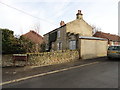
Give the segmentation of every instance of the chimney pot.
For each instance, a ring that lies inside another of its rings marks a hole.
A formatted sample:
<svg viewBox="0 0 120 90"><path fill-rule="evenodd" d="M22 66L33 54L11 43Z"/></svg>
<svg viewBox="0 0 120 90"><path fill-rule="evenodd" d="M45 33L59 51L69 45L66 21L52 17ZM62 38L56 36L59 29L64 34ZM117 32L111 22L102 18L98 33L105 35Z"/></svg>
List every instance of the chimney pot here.
<svg viewBox="0 0 120 90"><path fill-rule="evenodd" d="M83 13L82 15L81 10L78 10L78 13L76 14L77 18L76 16L77 19L82 19L83 17L82 18Z"/></svg>
<svg viewBox="0 0 120 90"><path fill-rule="evenodd" d="M81 14L81 10L78 10L78 13Z"/></svg>
<svg viewBox="0 0 120 90"><path fill-rule="evenodd" d="M61 26L65 25L64 21L61 21L60 23L60 27Z"/></svg>
<svg viewBox="0 0 120 90"><path fill-rule="evenodd" d="M84 15L81 13L81 9L80 11L79 9L77 14L80 15Z"/></svg>

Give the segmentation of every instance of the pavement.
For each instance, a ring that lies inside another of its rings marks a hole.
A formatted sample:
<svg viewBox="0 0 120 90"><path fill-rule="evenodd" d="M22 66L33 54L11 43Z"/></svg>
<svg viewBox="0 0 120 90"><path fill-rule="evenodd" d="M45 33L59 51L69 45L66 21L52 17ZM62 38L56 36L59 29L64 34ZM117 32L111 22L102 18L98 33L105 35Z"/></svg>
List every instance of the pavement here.
<svg viewBox="0 0 120 90"><path fill-rule="evenodd" d="M2 74L6 76L3 76L4 81L6 80L19 79L17 78L30 77L32 74L33 78L35 75L35 78L26 79L21 81L19 81L20 79L14 83L11 83L3 85L3 88L118 88L118 62L120 61L116 60L107 60L107 58L106 57L102 57L100 58L85 60L84 60L73 62L56 65L53 65L41 67L31 67L33 68L24 67L10 68L3 68L4 74ZM7 73L5 73L5 69L10 71L9 73ZM12 74L14 73L10 73L10 72L15 72L16 69L16 73ZM46 72L47 74L42 74ZM10 77L6 77L9 76L10 74ZM7 78L9 79L4 79Z"/></svg>

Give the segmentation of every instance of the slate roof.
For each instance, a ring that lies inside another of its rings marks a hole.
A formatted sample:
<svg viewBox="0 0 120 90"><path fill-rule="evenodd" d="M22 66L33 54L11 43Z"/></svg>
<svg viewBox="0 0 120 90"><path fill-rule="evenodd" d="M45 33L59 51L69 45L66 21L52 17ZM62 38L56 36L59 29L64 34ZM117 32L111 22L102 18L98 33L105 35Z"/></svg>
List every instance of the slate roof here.
<svg viewBox="0 0 120 90"><path fill-rule="evenodd" d="M79 36L80 39L85 39L98 40L108 40L104 38L93 37L83 36Z"/></svg>

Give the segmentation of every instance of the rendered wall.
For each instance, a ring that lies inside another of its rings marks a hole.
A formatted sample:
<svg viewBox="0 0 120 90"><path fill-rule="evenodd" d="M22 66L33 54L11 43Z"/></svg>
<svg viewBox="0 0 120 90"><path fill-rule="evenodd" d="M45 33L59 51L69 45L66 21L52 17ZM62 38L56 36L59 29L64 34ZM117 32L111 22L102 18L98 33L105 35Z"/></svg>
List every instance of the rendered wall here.
<svg viewBox="0 0 120 90"><path fill-rule="evenodd" d="M80 34L82 36L92 36L92 27L85 22L85 21L81 19L77 19L71 22L67 23L66 28L66 32L72 32L70 33Z"/></svg>
<svg viewBox="0 0 120 90"><path fill-rule="evenodd" d="M87 59L99 57L106 56L107 54L107 49L108 45L107 47L107 41L101 40L95 40L83 39L79 39L79 44L80 42L79 46L80 44L80 55L82 59Z"/></svg>

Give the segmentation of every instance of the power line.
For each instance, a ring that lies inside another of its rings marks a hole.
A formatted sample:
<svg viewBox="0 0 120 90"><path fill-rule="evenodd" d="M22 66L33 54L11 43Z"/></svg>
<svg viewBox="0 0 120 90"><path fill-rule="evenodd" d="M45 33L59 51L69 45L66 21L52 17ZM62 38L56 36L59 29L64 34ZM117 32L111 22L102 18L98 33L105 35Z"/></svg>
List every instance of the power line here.
<svg viewBox="0 0 120 90"><path fill-rule="evenodd" d="M21 10L11 6L2 2L0 2L2 4L8 7L16 10L20 12L30 16L37 19L45 21L47 21L47 23L49 23L53 25L58 25L56 24L51 22L45 19L37 17L33 15Z"/></svg>

